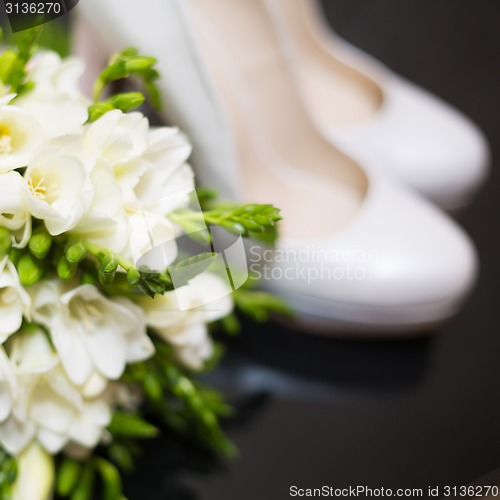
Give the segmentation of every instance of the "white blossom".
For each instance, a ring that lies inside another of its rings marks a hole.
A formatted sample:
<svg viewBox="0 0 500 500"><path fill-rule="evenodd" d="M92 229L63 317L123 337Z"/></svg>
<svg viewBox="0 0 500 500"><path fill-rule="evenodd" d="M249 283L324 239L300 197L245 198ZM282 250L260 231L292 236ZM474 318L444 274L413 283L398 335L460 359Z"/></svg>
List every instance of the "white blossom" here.
<svg viewBox="0 0 500 500"><path fill-rule="evenodd" d="M143 311L127 299L119 297L111 299L104 297L93 285L83 285L68 289L58 281L45 281L38 284L30 291L33 301L33 320L48 328L53 342L63 365L71 381L77 385L82 385L88 382L95 371L107 379L117 380L123 373L126 363L144 360L151 356L154 351L152 343L147 335Z"/></svg>
<svg viewBox="0 0 500 500"><path fill-rule="evenodd" d="M20 333L15 336L10 351L10 379L13 383L12 392L13 396L10 414L0 425L0 443L9 453L17 455L36 439L50 454L56 454L70 442L89 448L95 447L101 438L104 429L109 423L111 415L109 406L104 399L88 399L83 396L78 388L68 378L56 353L52 349L45 333L40 330L34 332Z"/></svg>
<svg viewBox="0 0 500 500"><path fill-rule="evenodd" d="M82 94L80 90L79 81L85 69L83 61L75 57L61 58L55 51L44 51L39 53L31 59L28 65L28 69L30 74L30 80L35 83L35 89L33 92L46 92L62 94L70 98L81 98Z"/></svg>
<svg viewBox="0 0 500 500"><path fill-rule="evenodd" d="M76 139L72 136L67 136L66 138L47 143L44 148L40 150L28 167L25 174L25 188L28 195L28 201L31 213L35 217L43 220L50 234L57 235L70 230L76 226L88 209L92 199L92 188L84 159L77 155L72 153L70 146L74 145Z"/></svg>
<svg viewBox="0 0 500 500"><path fill-rule="evenodd" d="M166 215L172 211L187 204L189 200L189 195L194 192L194 175L190 166L186 163L191 151L191 146L183 134L176 128L161 127L152 129L147 133L147 144L143 153L132 160L118 163L114 166L116 177L124 193L124 202L129 210L145 209L149 212L161 215Z"/></svg>
<svg viewBox="0 0 500 500"><path fill-rule="evenodd" d="M191 280L189 284L176 290L154 298L144 297L138 301L145 312L147 324L166 341L174 346L181 360L189 367L196 370L201 369L204 363L211 355L213 350L212 343L206 324L226 316L232 311L233 305L230 295L231 290L227 284L217 276L207 272L199 275ZM181 310L179 303L182 303L185 310ZM186 305L191 306L186 310Z"/></svg>
<svg viewBox="0 0 500 500"><path fill-rule="evenodd" d="M106 161L99 159L95 164L90 174L93 196L88 210L72 231L82 236L85 240L112 251L124 257L129 247L128 215L123 208L123 199L122 192L115 178L113 170Z"/></svg>
<svg viewBox="0 0 500 500"><path fill-rule="evenodd" d="M13 232L13 243L15 247L24 248L28 243L31 233L31 216L27 194L24 187L25 185L23 178L18 172L9 172L0 175L0 226L8 229Z"/></svg>
<svg viewBox="0 0 500 500"><path fill-rule="evenodd" d="M8 172L14 169L28 165L33 153L41 143L45 137L42 127L35 117L26 111L14 106L7 105L5 106L0 106L0 172Z"/></svg>
<svg viewBox="0 0 500 500"><path fill-rule="evenodd" d="M113 110L105 114L88 127L85 137L85 142L86 150L90 153L105 160L112 166L119 163L123 163L139 157L146 150L149 125L148 120L140 113L136 112L125 114L118 110Z"/></svg>
<svg viewBox="0 0 500 500"><path fill-rule="evenodd" d="M4 257L0 262L0 343L4 343L8 337L15 333L21 326L24 315L29 318L30 314L31 298L21 285L19 279L18 274L14 266L8 257Z"/></svg>

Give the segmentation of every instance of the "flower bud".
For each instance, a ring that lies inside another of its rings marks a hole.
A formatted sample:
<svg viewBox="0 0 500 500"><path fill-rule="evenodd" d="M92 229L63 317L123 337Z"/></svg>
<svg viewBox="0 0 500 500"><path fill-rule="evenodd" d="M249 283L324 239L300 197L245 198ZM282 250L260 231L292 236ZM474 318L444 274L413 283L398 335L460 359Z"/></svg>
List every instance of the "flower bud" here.
<svg viewBox="0 0 500 500"><path fill-rule="evenodd" d="M71 263L63 256L58 260L57 267L57 271L58 275L61 280L70 280L75 276L78 266L76 263Z"/></svg>
<svg viewBox="0 0 500 500"><path fill-rule="evenodd" d="M113 254L108 254L102 258L100 267L99 272L99 280L103 286L109 286L113 282L116 272L118 268L118 259Z"/></svg>
<svg viewBox="0 0 500 500"><path fill-rule="evenodd" d="M89 121L94 122L106 113L114 109L113 105L108 102L98 103L92 104L89 108Z"/></svg>
<svg viewBox="0 0 500 500"><path fill-rule="evenodd" d="M144 291L149 295L153 297L156 295L160 295L164 293L165 291L163 286L150 280L144 282Z"/></svg>
<svg viewBox="0 0 500 500"><path fill-rule="evenodd" d="M24 286L30 286L38 282L42 277L44 272L44 268L42 262L34 259L32 255L26 254L21 256L17 265L17 268L21 284Z"/></svg>
<svg viewBox="0 0 500 500"><path fill-rule="evenodd" d="M130 72L138 72L143 71L150 68L155 65L157 61L154 57L144 56L135 56L126 61L125 64L126 69Z"/></svg>
<svg viewBox="0 0 500 500"><path fill-rule="evenodd" d="M48 254L51 248L52 242L52 237L47 231L44 227L36 230L32 236L29 242L29 248L31 252L36 258L41 259L45 258Z"/></svg>
<svg viewBox="0 0 500 500"><path fill-rule="evenodd" d="M106 83L116 80L124 78L128 76L128 69L126 63L123 61L118 61L106 67L102 72L99 79Z"/></svg>
<svg viewBox="0 0 500 500"><path fill-rule="evenodd" d="M127 112L141 105L146 100L143 94L139 92L131 92L129 93L124 93L118 94L114 96L110 99L111 104L116 108L122 110L123 112Z"/></svg>
<svg viewBox="0 0 500 500"><path fill-rule="evenodd" d="M0 258L8 254L11 248L12 244L12 240L10 231L6 228L2 227L0 227Z"/></svg>
<svg viewBox="0 0 500 500"><path fill-rule="evenodd" d="M38 443L34 442L25 448L18 458L19 473L14 488L13 499L32 499L49 500L52 496L55 475L54 468L53 457L46 452Z"/></svg>
<svg viewBox="0 0 500 500"><path fill-rule="evenodd" d="M75 241L77 242L72 242L67 246L66 253L66 258L69 263L76 264L83 260L85 258L87 251L86 245L81 241Z"/></svg>

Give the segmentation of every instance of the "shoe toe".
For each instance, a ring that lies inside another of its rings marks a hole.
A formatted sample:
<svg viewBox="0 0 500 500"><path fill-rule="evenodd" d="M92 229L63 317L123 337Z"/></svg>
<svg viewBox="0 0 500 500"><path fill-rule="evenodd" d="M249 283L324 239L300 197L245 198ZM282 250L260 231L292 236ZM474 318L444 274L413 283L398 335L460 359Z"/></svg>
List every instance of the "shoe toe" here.
<svg viewBox="0 0 500 500"><path fill-rule="evenodd" d="M392 169L395 174L399 168L399 177L446 210L458 209L467 204L485 179L489 162L489 148L486 140L479 128L466 117L437 98L407 82L400 82L395 103L391 128L397 131L394 144L387 144L382 156L387 161L392 161Z"/></svg>
<svg viewBox="0 0 500 500"><path fill-rule="evenodd" d="M486 178L490 156L488 144L481 130L466 117L442 101L416 86L397 77L393 77L385 92L386 98L381 109L371 120L350 129L332 128L331 138L364 165L389 174L396 179L415 189L446 210L455 210L467 205Z"/></svg>
<svg viewBox="0 0 500 500"><path fill-rule="evenodd" d="M399 329L420 330L431 324L440 322L456 314L473 285L477 274L477 257L471 241L455 222L421 197L386 180L372 178L365 201L356 219L342 232L315 246L310 243L302 253L311 257L302 260L302 266L307 268L307 272L298 277L273 284L275 289L293 300L295 307L307 314L334 318L362 330Z"/></svg>

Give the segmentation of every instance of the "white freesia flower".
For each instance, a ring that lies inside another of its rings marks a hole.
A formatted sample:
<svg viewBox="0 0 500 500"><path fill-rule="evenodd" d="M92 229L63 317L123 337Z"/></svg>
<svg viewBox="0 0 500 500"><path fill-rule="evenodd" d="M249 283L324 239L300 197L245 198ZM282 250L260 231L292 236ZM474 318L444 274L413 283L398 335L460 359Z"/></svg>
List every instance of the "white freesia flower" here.
<svg viewBox="0 0 500 500"><path fill-rule="evenodd" d="M27 165L33 152L40 144L44 138L44 133L42 127L35 117L26 111L14 106L7 105L0 107L0 172L8 172L14 169Z"/></svg>
<svg viewBox="0 0 500 500"><path fill-rule="evenodd" d="M189 196L194 190L194 174L191 168L186 162L191 153L192 148L184 135L175 128L161 127L150 130L147 135L147 143L146 148L142 154L130 161L117 163L114 168L117 180L124 193L124 201L128 209L133 211L139 208L144 208L159 215L165 215L176 209L187 204L189 200Z"/></svg>
<svg viewBox="0 0 500 500"><path fill-rule="evenodd" d="M107 379L117 380L123 373L126 363L144 360L151 356L155 350L147 334L142 310L127 299L121 298L107 299L93 285L84 285L68 290L59 282L49 281L38 284L30 291L33 301L33 320L49 328L55 348L70 379L77 385L85 385L95 371Z"/></svg>
<svg viewBox="0 0 500 500"><path fill-rule="evenodd" d="M186 138L177 129L164 127L150 130L148 120L140 113L125 114L116 110L104 115L89 127L85 135L85 156L96 161L90 176L94 189L94 198L88 211L74 230L91 242L112 250L136 263L153 248L162 246L163 257L162 270L174 260L177 254L175 226L165 218L168 213L188 203L190 194L194 191L194 176L191 168L186 162L192 149Z"/></svg>
<svg viewBox="0 0 500 500"><path fill-rule="evenodd" d="M114 110L105 114L93 123L89 127L85 136L85 145L88 152L107 161L112 166L118 163L123 163L138 157L143 154L147 147L147 138L149 127L149 122L141 113L137 112L125 114L118 110Z"/></svg>
<svg viewBox="0 0 500 500"><path fill-rule="evenodd" d="M116 180L123 192L123 201L128 211L136 211L143 209L163 215L187 203L189 194L194 191L194 176L192 170L186 163L192 148L184 135L175 128L163 127L150 129L148 120L139 112L125 114L118 110L114 110L105 114L88 128L85 138L85 144L87 152L107 162L114 170ZM154 211L151 206L157 207Z"/></svg>
<svg viewBox="0 0 500 500"><path fill-rule="evenodd" d="M8 337L16 332L20 327L22 323L23 315L29 318L31 301L29 296L20 283L16 269L8 257L4 257L0 262L0 342L3 344Z"/></svg>
<svg viewBox="0 0 500 500"><path fill-rule="evenodd" d="M204 363L212 354L212 342L206 324L228 315L233 307L230 287L221 279L212 273L202 273L190 281L188 285L167 293L163 296L159 295L152 299L148 297L141 297L138 302L145 311L147 324L169 343L175 346L180 359L189 367L196 370L202 368ZM180 310L179 303L192 305L190 309Z"/></svg>
<svg viewBox="0 0 500 500"><path fill-rule="evenodd" d="M49 143L33 158L25 173L25 184L30 210L33 216L43 220L50 234L57 235L74 228L86 212L92 200L92 186L89 179L86 165L80 155L71 154L68 150L70 146L75 144L75 136L68 136Z"/></svg>
<svg viewBox="0 0 500 500"><path fill-rule="evenodd" d="M85 240L124 256L129 247L129 239L128 216L123 207L123 197L122 192L115 178L112 167L104 160L98 159L90 174L90 179L93 189L93 197L88 210L73 231L85 238Z"/></svg>
<svg viewBox="0 0 500 500"><path fill-rule="evenodd" d="M53 458L37 443L33 441L17 458L18 470L18 474L13 491L12 500L50 500L52 497L55 474Z"/></svg>
<svg viewBox="0 0 500 500"><path fill-rule="evenodd" d="M16 101L16 106L26 110L39 121L48 137L54 137L79 131L88 119L88 112L89 100L83 96L79 88L79 81L84 69L83 62L75 58L62 59L57 53L46 51L34 57L29 64L31 80L35 83L34 89L20 96Z"/></svg>
<svg viewBox="0 0 500 500"><path fill-rule="evenodd" d="M96 446L103 434L103 430L110 422L111 414L109 406L104 399L85 399L79 389L71 383L61 365L58 357L53 351L45 334L39 330L35 332L17 334L14 338L10 351L11 365L10 369L15 377L14 397L10 415L0 426L0 443L9 453L17 455L35 439L51 454L56 454L69 443L75 443L82 447L92 448Z"/></svg>
<svg viewBox="0 0 500 500"><path fill-rule="evenodd" d="M44 51L39 53L29 61L28 67L30 74L30 79L36 83L35 91L47 91L51 93L58 93L63 94L71 98L81 98L82 94L79 85L79 81L84 71L85 66L82 60L74 57L70 57L63 59L55 52L51 51Z"/></svg>
<svg viewBox="0 0 500 500"><path fill-rule="evenodd" d="M46 249L46 273L35 285L23 288L16 268L6 255L0 258L0 448L18 458L19 474L13 490L13 500L48 500L53 493L54 468L51 456L60 453L81 458L88 457L99 443L106 444L112 437L106 430L115 407L139 413L145 396L141 386L122 379L128 363L144 361L154 355L154 345L147 332L148 326L173 347L179 361L192 370L200 370L214 351L207 324L229 314L233 307L230 284L209 271L190 280L188 284L155 299L136 294L132 299L107 295L97 287L86 283L86 271L102 257L96 245L116 254L120 263L118 274L129 268L127 261L163 272L178 256L177 240L182 228L167 217L175 210L188 205L195 190L193 172L188 162L192 147L178 128L151 128L148 119L141 113L108 112L93 123L87 123L89 102L78 87L84 64L74 58L62 59L54 52L42 52L26 65L33 88L19 95L11 94L0 84L0 226L3 239L11 237L13 248L26 248L32 235L32 223L38 233L29 251L40 258ZM85 242L88 251L72 280L48 279L66 263L81 256L73 240ZM185 269L171 267L172 279L180 278ZM21 265L30 273L27 249ZM108 291L118 290L124 282L121 277ZM54 237L49 240L38 231L44 227ZM149 65L148 59L136 63Z"/></svg>
<svg viewBox="0 0 500 500"><path fill-rule="evenodd" d="M150 269L162 272L177 258L176 228L167 218L144 212L143 213L131 214L128 219L129 225L129 254L125 254L136 264L136 267L146 266Z"/></svg>
<svg viewBox="0 0 500 500"><path fill-rule="evenodd" d="M8 229L14 232L13 236L14 240L13 243L15 247L24 248L28 243L31 233L31 216L29 208L28 197L25 191L23 177L17 172L9 172L0 175L0 226Z"/></svg>
<svg viewBox="0 0 500 500"><path fill-rule="evenodd" d="M17 388L16 382L12 366L3 346L0 346L0 423L5 421L11 413Z"/></svg>
<svg viewBox="0 0 500 500"><path fill-rule="evenodd" d="M84 123L88 120L88 110L89 102L82 99L77 100L75 99L68 100L66 96L52 93L47 91L36 91L36 90L20 97L16 102L16 106L30 113L33 117L37 119L42 126L44 132L48 138L56 137L61 135L75 133L79 131Z"/></svg>

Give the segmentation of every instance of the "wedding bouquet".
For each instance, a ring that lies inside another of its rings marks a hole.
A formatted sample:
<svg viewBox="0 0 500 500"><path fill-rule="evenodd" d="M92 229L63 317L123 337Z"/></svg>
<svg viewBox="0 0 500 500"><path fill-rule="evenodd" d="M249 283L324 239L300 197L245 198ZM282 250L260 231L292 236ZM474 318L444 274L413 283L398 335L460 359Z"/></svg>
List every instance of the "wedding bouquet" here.
<svg viewBox="0 0 500 500"><path fill-rule="evenodd" d="M217 225L242 236L257 234L272 238L279 212L270 205L219 204L207 190L195 197L194 173L187 162L191 149L187 140L176 128L152 128L141 112L130 112L146 99L140 91L103 96L109 84L132 76L141 82L154 104L157 100L155 60L130 49L114 56L96 81L93 101L80 93L78 80L84 68L81 60L61 58L54 52L36 49L35 38L31 32L13 48L6 48L0 55L0 340L0 498L29 500L48 499L54 494L81 500L92 497L95 483L102 485L103 499L123 499L119 470L132 468L139 439L157 436L158 428L147 420L149 416L219 452L228 453L233 449L220 428L219 419L230 411L219 395L198 381L194 374L214 362L217 354L207 324L221 320L227 328L234 329L233 301L258 317L265 316L267 308L278 309L282 306L267 295L243 289L233 294L232 282L211 271L210 263L216 252L201 252L184 258L177 242L183 231L197 240L211 243L211 233L206 224Z"/></svg>

